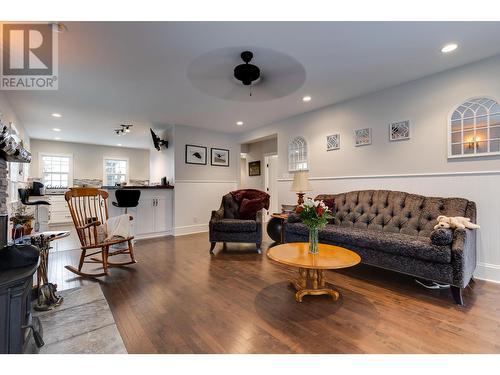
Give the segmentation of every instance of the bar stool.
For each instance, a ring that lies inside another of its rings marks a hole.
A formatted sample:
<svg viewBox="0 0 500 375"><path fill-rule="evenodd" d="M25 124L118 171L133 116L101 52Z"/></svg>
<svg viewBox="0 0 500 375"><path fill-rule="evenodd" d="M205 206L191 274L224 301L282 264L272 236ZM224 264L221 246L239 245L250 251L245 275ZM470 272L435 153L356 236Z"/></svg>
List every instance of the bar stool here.
<svg viewBox="0 0 500 375"><path fill-rule="evenodd" d="M115 197L118 202L112 202L113 206L121 208L125 208L125 214L128 213L128 208L138 207L141 192L140 190L126 189L117 189L115 192Z"/></svg>
<svg viewBox="0 0 500 375"><path fill-rule="evenodd" d="M50 205L50 203L46 201L42 200L34 201L29 201L29 193L28 189L23 189L21 187L18 191L19 196L21 203L27 206L36 206L35 208L35 212L36 220L34 228L35 232L38 232L40 228L39 219L39 206L42 205Z"/></svg>

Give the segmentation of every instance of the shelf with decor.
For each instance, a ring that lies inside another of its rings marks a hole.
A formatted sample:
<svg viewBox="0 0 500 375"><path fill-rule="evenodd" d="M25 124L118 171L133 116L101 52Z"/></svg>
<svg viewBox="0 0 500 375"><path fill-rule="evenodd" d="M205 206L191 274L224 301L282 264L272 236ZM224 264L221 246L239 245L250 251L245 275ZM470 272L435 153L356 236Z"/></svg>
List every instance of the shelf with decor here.
<svg viewBox="0 0 500 375"><path fill-rule="evenodd" d="M0 120L0 158L1 158L9 162L30 163L32 157L30 152L24 148L23 143L19 138L15 131L12 129L11 125L4 125Z"/></svg>

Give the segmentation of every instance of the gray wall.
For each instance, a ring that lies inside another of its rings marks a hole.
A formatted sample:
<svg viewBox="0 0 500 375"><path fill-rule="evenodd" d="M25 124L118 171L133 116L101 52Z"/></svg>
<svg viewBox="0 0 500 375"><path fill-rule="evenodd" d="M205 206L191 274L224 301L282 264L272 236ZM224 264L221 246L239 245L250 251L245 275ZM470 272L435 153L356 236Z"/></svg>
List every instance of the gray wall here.
<svg viewBox="0 0 500 375"><path fill-rule="evenodd" d="M175 147L175 180L214 180L237 181L238 179L240 148L235 135L220 133L193 127L176 125L174 129ZM189 144L207 147L207 165L194 165L185 163L185 144ZM217 148L228 149L230 155L229 159L230 163L229 167L213 166L210 165L210 148Z"/></svg>
<svg viewBox="0 0 500 375"><path fill-rule="evenodd" d="M150 150L120 147L105 146L66 142L31 139L31 151L33 155L32 165L30 171L30 177L39 177L39 153L68 154L73 154L73 161L74 165L73 174L73 178L78 179L103 179L103 157L123 157L129 159L129 179L149 180Z"/></svg>
<svg viewBox="0 0 500 375"><path fill-rule="evenodd" d="M304 136L308 142L310 171L312 177L335 176L368 175L389 173L394 174L496 170L500 168L500 157L489 157L447 160L447 121L452 110L464 101L472 97L486 95L500 100L500 55L492 58L358 98L293 117L259 129L245 133L240 138L242 143L277 133L279 142L279 177L288 177L287 154L287 147L289 140L298 135ZM393 142L388 141L388 124L393 121L410 120L411 126L411 139L406 141ZM354 129L372 127L372 146L354 147ZM326 152L326 135L337 133L341 133L341 150Z"/></svg>
<svg viewBox="0 0 500 375"><path fill-rule="evenodd" d="M166 139L169 143L167 148L162 147L160 152L153 148L150 151L150 183L160 183L162 177L166 177L170 184L173 184L174 178L174 158L175 146L172 128L163 130L155 129L156 134L162 139Z"/></svg>

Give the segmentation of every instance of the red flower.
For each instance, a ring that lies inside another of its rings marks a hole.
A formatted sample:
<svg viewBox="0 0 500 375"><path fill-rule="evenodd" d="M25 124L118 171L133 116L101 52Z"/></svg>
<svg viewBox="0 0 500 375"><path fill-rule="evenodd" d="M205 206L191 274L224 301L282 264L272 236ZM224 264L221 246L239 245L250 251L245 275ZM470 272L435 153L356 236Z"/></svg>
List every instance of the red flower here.
<svg viewBox="0 0 500 375"><path fill-rule="evenodd" d="M325 210L323 207L319 206L317 207L316 208L316 212L318 216L322 216Z"/></svg>
<svg viewBox="0 0 500 375"><path fill-rule="evenodd" d="M298 215L299 214L303 211L304 207L299 205L300 206L297 206L295 211Z"/></svg>

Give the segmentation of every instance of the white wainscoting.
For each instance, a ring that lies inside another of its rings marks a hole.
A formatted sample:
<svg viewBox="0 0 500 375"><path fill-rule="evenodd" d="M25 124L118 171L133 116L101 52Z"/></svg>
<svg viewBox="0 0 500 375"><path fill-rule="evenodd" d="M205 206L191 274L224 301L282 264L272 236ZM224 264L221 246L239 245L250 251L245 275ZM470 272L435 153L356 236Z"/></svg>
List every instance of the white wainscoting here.
<svg viewBox="0 0 500 375"><path fill-rule="evenodd" d="M229 192L237 189L237 181L188 180L187 180L175 180L175 196L174 200L175 204L174 213L175 221L174 235L177 236L208 231L208 225L212 210L217 210L220 206L221 200L223 195Z"/></svg>
<svg viewBox="0 0 500 375"><path fill-rule="evenodd" d="M389 175L355 176L321 177L314 177L310 179L313 190L306 195L312 197L322 193L336 193L368 189L382 189L402 191L429 196L456 197L464 197L477 203L477 221L481 226L477 233L477 241L478 263L474 276L479 279L500 282L500 171L441 173L423 174ZM296 202L296 194L290 191L291 179L278 179L278 193L280 204Z"/></svg>

